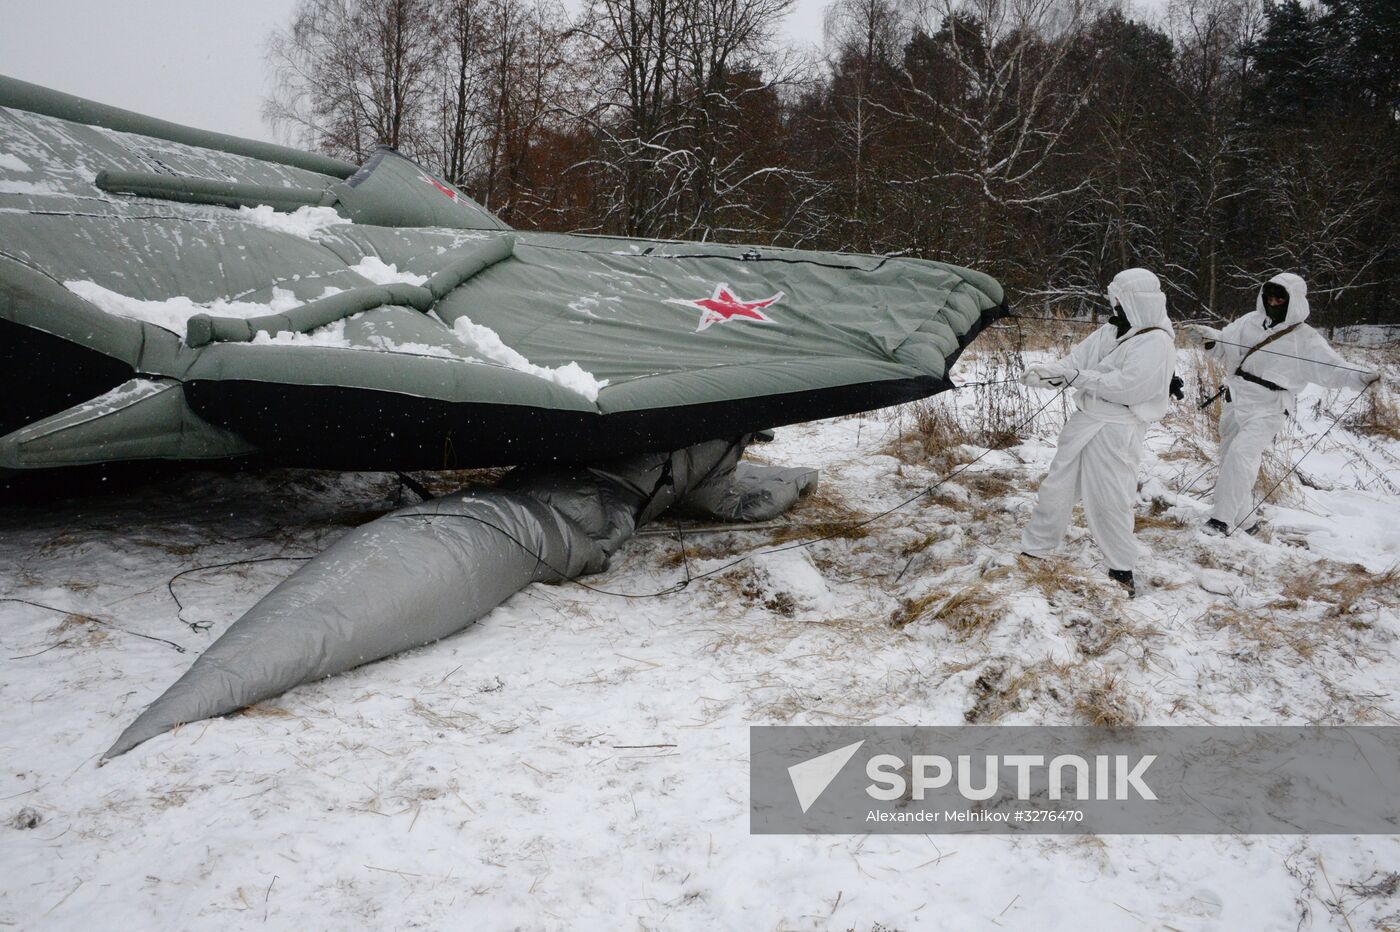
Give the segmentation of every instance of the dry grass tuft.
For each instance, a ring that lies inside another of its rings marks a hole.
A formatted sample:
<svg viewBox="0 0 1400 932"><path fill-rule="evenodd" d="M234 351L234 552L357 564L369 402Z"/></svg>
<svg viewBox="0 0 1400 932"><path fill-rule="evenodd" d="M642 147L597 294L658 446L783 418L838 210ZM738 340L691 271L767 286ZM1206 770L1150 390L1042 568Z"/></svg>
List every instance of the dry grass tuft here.
<svg viewBox="0 0 1400 932"><path fill-rule="evenodd" d="M1276 450L1271 449L1265 452L1254 488L1254 494L1257 500L1267 495L1272 503L1298 504L1302 502L1299 485L1296 477L1293 473L1293 463ZM1259 516L1255 515L1252 519L1246 519L1246 527Z"/></svg>
<svg viewBox="0 0 1400 932"><path fill-rule="evenodd" d="M1150 528L1169 529L1180 529L1187 526L1186 520L1176 515L1169 514L1170 504L1160 497L1154 497L1149 506L1147 514L1136 514L1134 530L1139 531Z"/></svg>
<svg viewBox="0 0 1400 932"><path fill-rule="evenodd" d="M964 712L964 719L969 724L991 724L1010 713L1024 711L1031 702L1042 696L1059 703L1065 698L1063 686L1070 671L1067 665L1047 660L1025 667L1017 668L1003 657L987 664L972 685L974 704Z"/></svg>
<svg viewBox="0 0 1400 932"><path fill-rule="evenodd" d="M1336 625L1311 619L1293 617L1265 608L1246 609L1220 606L1210 609L1200 618L1207 626L1220 630L1226 630L1254 646L1255 652L1240 659L1259 659L1259 654L1288 648L1304 660L1311 660L1319 649L1336 637Z"/></svg>
<svg viewBox="0 0 1400 932"><path fill-rule="evenodd" d="M1311 600L1330 604L1329 616L1354 615L1366 601L1393 606L1400 605L1400 563L1381 573L1372 573L1360 564L1351 564L1342 567L1330 577L1320 570L1292 577L1284 583L1283 592L1287 599L1296 604Z"/></svg>
<svg viewBox="0 0 1400 932"><path fill-rule="evenodd" d="M1400 404L1394 395L1375 385L1368 393L1363 405L1343 421L1344 426L1355 432L1384 440L1395 441L1400 440Z"/></svg>
<svg viewBox="0 0 1400 932"><path fill-rule="evenodd" d="M952 593L934 592L915 599L905 599L891 617L891 625L898 629L925 618L941 622L960 638L967 639L992 627L1002 616L1003 601L1000 593L991 588L989 583L1006 575L1005 569L989 573L980 580Z"/></svg>
<svg viewBox="0 0 1400 932"><path fill-rule="evenodd" d="M110 629L91 616L71 612L61 619L54 630L54 635L60 638L60 644L71 647L95 647L107 641L111 634Z"/></svg>
<svg viewBox="0 0 1400 932"><path fill-rule="evenodd" d="M1119 679L1111 673L1101 671L1092 677L1082 690L1077 693L1072 707L1077 716L1092 726L1116 728L1134 725L1138 719L1133 704L1124 692Z"/></svg>
<svg viewBox="0 0 1400 932"><path fill-rule="evenodd" d="M1178 353L1178 360L1192 360L1191 364L1183 366L1176 371L1184 380L1184 401L1173 403L1163 421L1164 426L1170 426L1173 437L1173 448L1160 456L1165 460L1189 460L1204 465L1215 462L1217 451L1214 441L1219 437L1219 421L1224 402L1222 397L1202 410L1200 402L1215 393L1224 382L1225 374L1223 367L1210 359L1202 352Z"/></svg>
<svg viewBox="0 0 1400 932"><path fill-rule="evenodd" d="M912 428L900 434L886 446L883 452L909 465L925 465L940 471L945 471L970 462L974 455L965 448L972 443L971 435L958 420L951 406L942 399L934 398L912 404L909 409L913 422Z"/></svg>
<svg viewBox="0 0 1400 932"><path fill-rule="evenodd" d="M283 708L269 704L264 702L245 707L233 714L237 717L256 718L294 718L295 714Z"/></svg>
<svg viewBox="0 0 1400 932"><path fill-rule="evenodd" d="M201 544L179 543L169 540L139 537L130 539L132 543L139 546L156 549L175 556L191 556L201 548Z"/></svg>
<svg viewBox="0 0 1400 932"><path fill-rule="evenodd" d="M966 487L985 503L1004 496L1016 488L1015 475L1009 472L1000 470L988 472L965 472L958 478L958 482Z"/></svg>
<svg viewBox="0 0 1400 932"><path fill-rule="evenodd" d="M1065 594L1081 597L1089 596L1096 588L1090 580L1079 572L1075 565L1064 559L1056 557L1040 558L1019 557L1017 567L1029 586L1035 588L1048 601L1054 602L1056 597Z"/></svg>
<svg viewBox="0 0 1400 932"><path fill-rule="evenodd" d="M772 543L777 544L791 541L824 538L855 540L866 538L872 532L869 526L858 526L868 517L849 506L829 485L820 485L817 490L799 501L788 514L794 526L772 530Z"/></svg>

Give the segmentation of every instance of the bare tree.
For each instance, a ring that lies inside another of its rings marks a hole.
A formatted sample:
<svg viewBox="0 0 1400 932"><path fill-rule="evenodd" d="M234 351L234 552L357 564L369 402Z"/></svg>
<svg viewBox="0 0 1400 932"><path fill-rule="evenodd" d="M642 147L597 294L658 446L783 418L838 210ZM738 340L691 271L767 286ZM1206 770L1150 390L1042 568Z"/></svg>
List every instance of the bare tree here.
<svg viewBox="0 0 1400 932"><path fill-rule="evenodd" d="M910 31L902 9L892 0L837 0L828 9L824 25L831 75L828 106L817 121L831 157L842 169L833 173L832 192L837 201L835 229L842 230L840 243L862 251L901 247L887 240L892 225L885 223L881 202L887 197L890 171L884 146L892 143L906 117L898 102L898 60Z"/></svg>
<svg viewBox="0 0 1400 932"><path fill-rule="evenodd" d="M778 86L790 77L789 61L772 50L773 30L793 0L594 0L579 27L594 51L597 93L593 105L579 115L599 140L600 148L587 165L599 176L604 211L600 226L639 236L674 235L709 238L721 229L724 214L742 210L753 183L782 170L773 166L754 166L743 150L752 142L738 136L746 98L775 94Z"/></svg>
<svg viewBox="0 0 1400 932"><path fill-rule="evenodd" d="M276 76L275 91L263 110L266 118L280 129L323 150L361 160L378 144L409 148L421 145L425 128L421 119L431 86L438 51L436 6L429 0L302 0L289 27L273 34L268 53Z"/></svg>
<svg viewBox="0 0 1400 932"><path fill-rule="evenodd" d="M1178 180L1185 194L1180 210L1194 248L1191 257L1180 253L1170 269L1183 281L1192 282L1198 308L1211 318L1220 317L1223 254L1230 221L1240 202L1254 193L1241 169L1251 153L1250 137L1241 108L1242 45L1253 27L1255 11L1251 0L1172 0L1168 14L1179 45L1178 70L1174 84L1182 99L1183 119L1172 143L1182 162Z"/></svg>
<svg viewBox="0 0 1400 932"><path fill-rule="evenodd" d="M917 10L916 28L932 42L939 57L952 67L945 80L931 83L925 75L906 65L907 88L914 102L909 114L945 134L952 161L928 164L923 175L913 181L958 180L971 185L986 204L1002 207L1036 207L1080 190L1082 184L1044 186L1039 183L1089 97L1092 83L1066 81L1066 63L1087 20L1088 0L929 0Z"/></svg>

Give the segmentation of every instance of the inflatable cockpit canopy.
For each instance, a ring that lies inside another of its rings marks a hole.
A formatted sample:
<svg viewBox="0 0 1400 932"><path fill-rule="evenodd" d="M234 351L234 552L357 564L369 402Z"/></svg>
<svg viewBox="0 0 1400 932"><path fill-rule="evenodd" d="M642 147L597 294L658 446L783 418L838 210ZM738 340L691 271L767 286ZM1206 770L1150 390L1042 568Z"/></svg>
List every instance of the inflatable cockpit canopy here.
<svg viewBox="0 0 1400 932"><path fill-rule="evenodd" d="M380 149L361 167L326 156L184 127L0 77L0 393L0 471L154 458L211 459L250 455L310 467L395 469L597 460L630 452L676 449L696 442L911 400L949 387L949 369L969 340L1005 310L1001 286L984 274L938 262L781 249L513 231L464 192L392 150Z"/></svg>

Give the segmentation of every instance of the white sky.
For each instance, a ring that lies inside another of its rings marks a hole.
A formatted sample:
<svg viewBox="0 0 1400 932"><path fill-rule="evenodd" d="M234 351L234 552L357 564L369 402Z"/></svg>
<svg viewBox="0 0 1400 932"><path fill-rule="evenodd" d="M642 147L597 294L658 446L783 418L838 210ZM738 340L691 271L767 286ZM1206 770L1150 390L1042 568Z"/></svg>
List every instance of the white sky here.
<svg viewBox="0 0 1400 932"><path fill-rule="evenodd" d="M264 53L268 33L289 21L297 0L0 0L0 73L180 123L254 138L275 139L259 113L267 89ZM792 41L815 45L821 42L822 12L827 0L799 0L787 26Z"/></svg>
<svg viewBox="0 0 1400 932"><path fill-rule="evenodd" d="M188 125L271 141L274 135L261 119L260 107L267 90L264 50L268 33L289 21L297 0L0 0L0 73ZM821 45L823 12L830 0L797 0L785 26L789 41L796 45ZM1163 0L1144 0L1149 7ZM565 0L572 8L580 0Z"/></svg>

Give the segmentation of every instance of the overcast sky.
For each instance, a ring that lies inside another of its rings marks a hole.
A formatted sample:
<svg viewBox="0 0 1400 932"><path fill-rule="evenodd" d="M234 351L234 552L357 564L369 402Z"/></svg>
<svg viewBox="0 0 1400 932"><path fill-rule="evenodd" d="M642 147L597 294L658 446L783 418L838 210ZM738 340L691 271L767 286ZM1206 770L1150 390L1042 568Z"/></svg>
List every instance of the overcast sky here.
<svg viewBox="0 0 1400 932"><path fill-rule="evenodd" d="M297 0L0 0L0 73L185 124L256 138L274 139L260 115L260 102L267 91L264 56L266 37L275 28L288 22ZM828 0L799 0L787 26L793 41L820 44L822 11Z"/></svg>
<svg viewBox="0 0 1400 932"><path fill-rule="evenodd" d="M274 139L261 117L260 106L267 89L264 49L268 33L289 21L297 0L0 0L0 73L177 122L252 138ZM798 0L785 26L790 43L820 46L824 8L830 0Z"/></svg>

